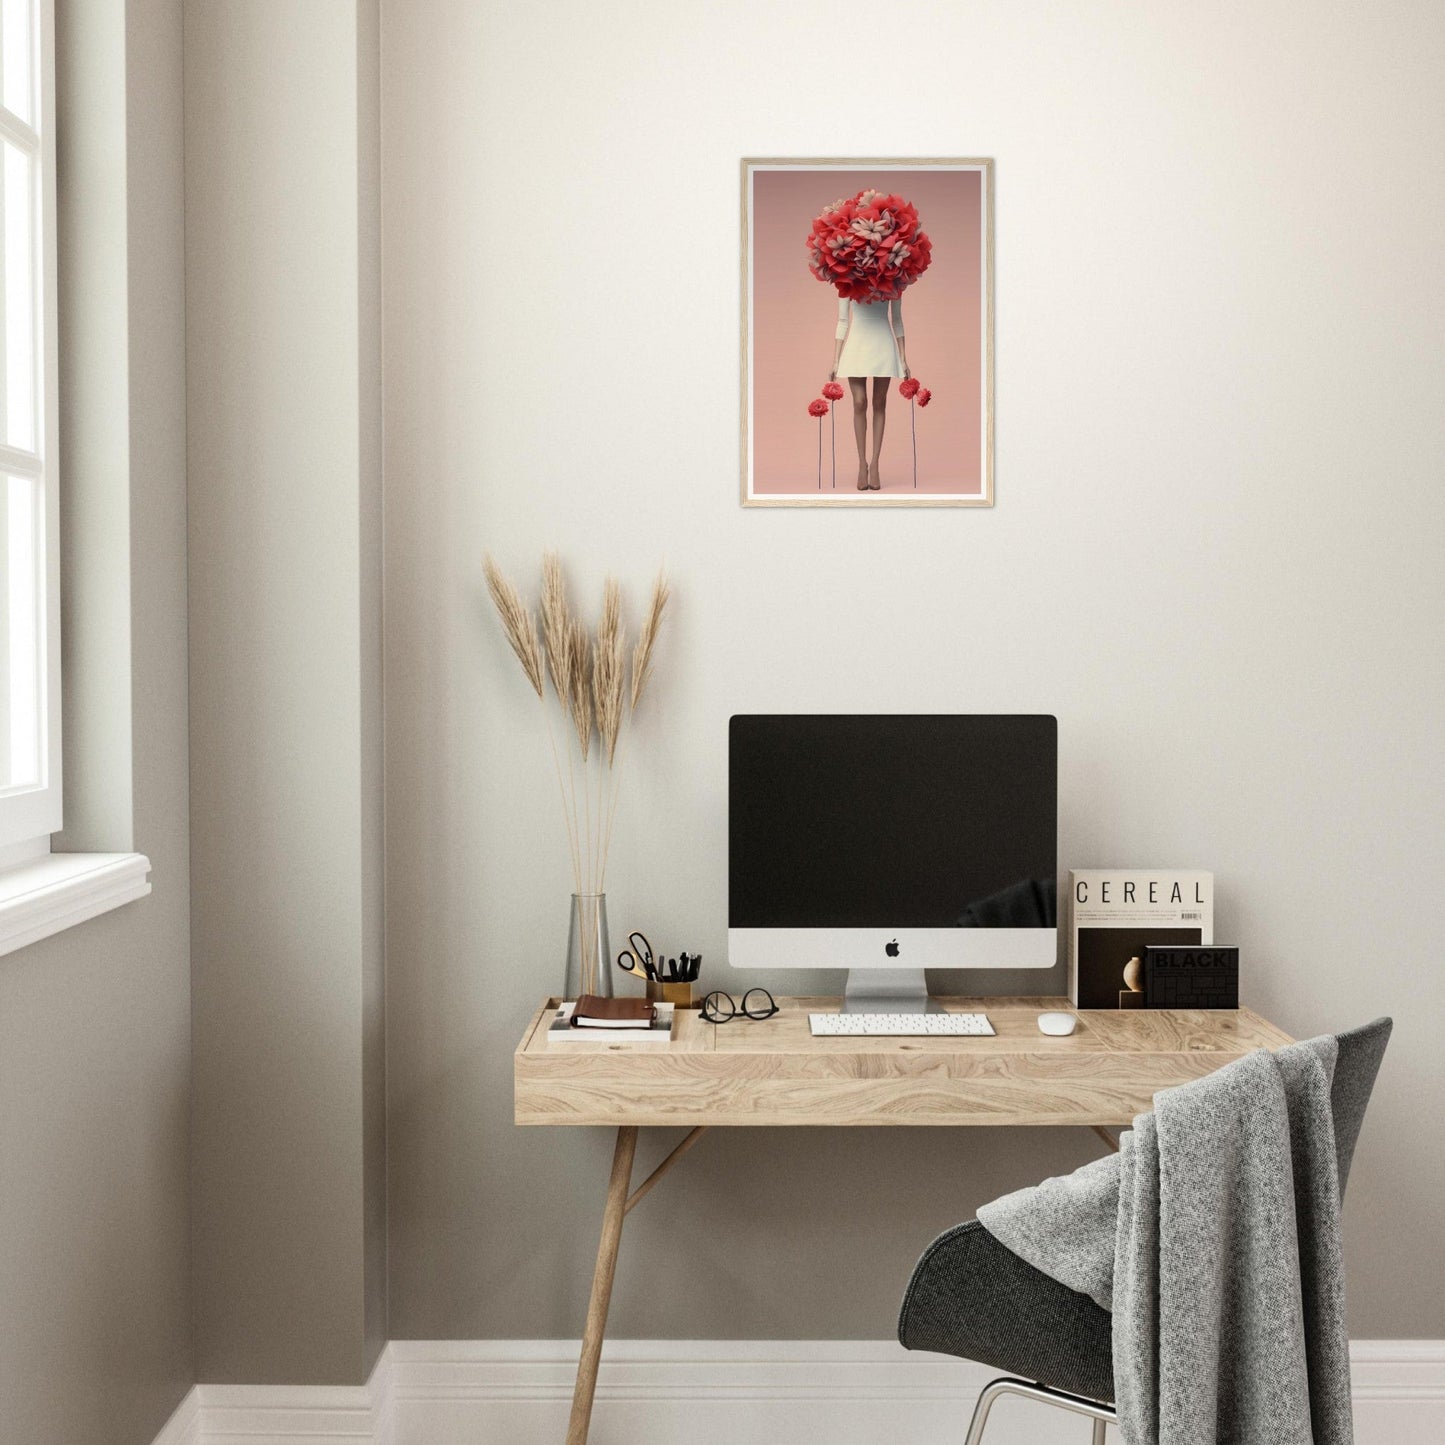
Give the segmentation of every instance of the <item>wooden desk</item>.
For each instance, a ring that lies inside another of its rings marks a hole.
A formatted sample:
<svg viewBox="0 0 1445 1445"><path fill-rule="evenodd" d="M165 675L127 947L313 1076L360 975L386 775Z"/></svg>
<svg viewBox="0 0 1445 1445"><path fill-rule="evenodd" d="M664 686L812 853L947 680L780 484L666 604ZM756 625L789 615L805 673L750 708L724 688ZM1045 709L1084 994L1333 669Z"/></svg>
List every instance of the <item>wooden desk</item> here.
<svg viewBox="0 0 1445 1445"><path fill-rule="evenodd" d="M1081 1011L1075 1034L1060 1039L1039 1034L1035 1020L1042 1010L1074 1011L1063 997L939 999L946 1010L986 1012L997 1033L995 1037L812 1037L807 1012L837 1010L838 998L778 998L782 1012L769 1020L708 1024L694 1011L679 1011L672 1044L546 1044L545 1031L558 1002L550 998L533 1016L514 1055L515 1122L520 1125L587 1125L617 1127L617 1137L566 1445L585 1445L623 1219L709 1127L853 1126L1085 1126L1117 1149L1108 1127L1125 1126L1152 1107L1153 1093L1201 1077L1257 1048L1276 1049L1291 1038L1252 1011ZM690 1131L645 1181L630 1189L639 1127L684 1127Z"/></svg>

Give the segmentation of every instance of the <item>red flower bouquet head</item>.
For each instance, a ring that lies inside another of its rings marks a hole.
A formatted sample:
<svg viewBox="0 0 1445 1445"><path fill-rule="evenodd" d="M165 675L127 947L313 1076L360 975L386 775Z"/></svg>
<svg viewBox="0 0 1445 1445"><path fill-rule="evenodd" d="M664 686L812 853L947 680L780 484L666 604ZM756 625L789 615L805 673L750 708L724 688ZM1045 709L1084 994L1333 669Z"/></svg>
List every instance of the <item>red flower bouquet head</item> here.
<svg viewBox="0 0 1445 1445"><path fill-rule="evenodd" d="M862 303L895 299L924 273L931 261L931 243L920 225L916 208L898 195L865 188L852 198L836 201L814 219L807 243L810 269L819 280L834 286L840 297Z"/></svg>
<svg viewBox="0 0 1445 1445"><path fill-rule="evenodd" d="M899 384L899 395L904 399L911 399L916 396L920 389L920 384L916 378L908 377Z"/></svg>
<svg viewBox="0 0 1445 1445"><path fill-rule="evenodd" d="M830 381L823 386L821 395L831 401L841 400L844 394L844 389L840 382Z"/></svg>
<svg viewBox="0 0 1445 1445"><path fill-rule="evenodd" d="M828 403L821 398L816 398L809 403L808 410L809 415L820 419L828 414L830 409Z"/></svg>
<svg viewBox="0 0 1445 1445"><path fill-rule="evenodd" d="M932 395L931 390L925 388L920 390L917 396L917 404L921 407L925 407L929 404Z"/></svg>

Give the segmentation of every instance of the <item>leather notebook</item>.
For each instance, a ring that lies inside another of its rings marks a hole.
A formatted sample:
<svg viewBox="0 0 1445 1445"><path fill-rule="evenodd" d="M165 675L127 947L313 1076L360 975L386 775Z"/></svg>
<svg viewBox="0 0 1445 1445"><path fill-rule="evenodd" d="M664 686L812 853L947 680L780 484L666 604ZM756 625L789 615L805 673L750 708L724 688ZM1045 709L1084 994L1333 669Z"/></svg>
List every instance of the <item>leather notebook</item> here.
<svg viewBox="0 0 1445 1445"><path fill-rule="evenodd" d="M656 1016L655 1004L644 998L605 998L584 993L577 1001L571 1021L573 1027L590 1028L634 1028L651 1024Z"/></svg>

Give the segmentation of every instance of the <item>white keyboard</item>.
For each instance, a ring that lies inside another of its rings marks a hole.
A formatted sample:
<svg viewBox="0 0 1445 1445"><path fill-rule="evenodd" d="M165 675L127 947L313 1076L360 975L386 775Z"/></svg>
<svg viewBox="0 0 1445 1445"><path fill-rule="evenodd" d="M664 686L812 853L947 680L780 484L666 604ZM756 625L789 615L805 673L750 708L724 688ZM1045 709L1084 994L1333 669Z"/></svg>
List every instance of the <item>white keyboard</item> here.
<svg viewBox="0 0 1445 1445"><path fill-rule="evenodd" d="M995 1031L985 1014L977 1013L851 1013L809 1013L811 1034L815 1036L993 1036Z"/></svg>

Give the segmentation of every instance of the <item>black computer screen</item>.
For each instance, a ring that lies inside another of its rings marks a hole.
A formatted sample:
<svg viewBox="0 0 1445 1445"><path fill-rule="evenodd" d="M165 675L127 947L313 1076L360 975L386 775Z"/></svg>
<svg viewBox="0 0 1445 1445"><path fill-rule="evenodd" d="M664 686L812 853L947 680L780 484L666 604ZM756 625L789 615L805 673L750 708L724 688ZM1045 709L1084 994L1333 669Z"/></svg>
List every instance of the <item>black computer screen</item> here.
<svg viewBox="0 0 1445 1445"><path fill-rule="evenodd" d="M1047 715L736 715L730 720L729 926L733 928L821 928L1054 927L1056 919L1057 724Z"/></svg>

